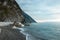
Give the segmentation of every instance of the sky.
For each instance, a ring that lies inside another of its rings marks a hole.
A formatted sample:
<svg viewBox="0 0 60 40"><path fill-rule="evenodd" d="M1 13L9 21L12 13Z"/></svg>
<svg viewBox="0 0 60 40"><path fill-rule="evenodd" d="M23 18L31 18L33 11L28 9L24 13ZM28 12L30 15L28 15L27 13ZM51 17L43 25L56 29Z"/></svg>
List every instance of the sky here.
<svg viewBox="0 0 60 40"><path fill-rule="evenodd" d="M60 0L16 0L23 11L29 15L35 20L38 22L43 22L50 21L55 22L53 21L59 22L60 20Z"/></svg>

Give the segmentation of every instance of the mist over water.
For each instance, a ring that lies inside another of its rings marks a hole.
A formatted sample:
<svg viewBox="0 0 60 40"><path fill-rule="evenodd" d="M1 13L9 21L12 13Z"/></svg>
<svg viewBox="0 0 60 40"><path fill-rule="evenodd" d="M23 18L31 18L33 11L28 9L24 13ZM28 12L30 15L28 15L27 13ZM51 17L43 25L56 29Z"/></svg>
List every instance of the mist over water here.
<svg viewBox="0 0 60 40"><path fill-rule="evenodd" d="M25 32L27 36L27 40L60 40L60 22L45 22L41 23L31 23L31 25L29 26L25 26L27 27L23 28L24 30L24 34Z"/></svg>

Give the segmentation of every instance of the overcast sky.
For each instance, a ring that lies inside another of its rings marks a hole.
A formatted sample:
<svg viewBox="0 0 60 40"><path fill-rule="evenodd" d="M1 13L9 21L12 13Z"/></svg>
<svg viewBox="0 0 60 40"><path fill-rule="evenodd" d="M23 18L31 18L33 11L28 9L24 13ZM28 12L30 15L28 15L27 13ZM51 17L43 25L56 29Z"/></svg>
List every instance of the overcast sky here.
<svg viewBox="0 0 60 40"><path fill-rule="evenodd" d="M25 13L26 13L36 20L41 21L39 22L44 21L60 21L60 0L17 0L17 1L19 5Z"/></svg>

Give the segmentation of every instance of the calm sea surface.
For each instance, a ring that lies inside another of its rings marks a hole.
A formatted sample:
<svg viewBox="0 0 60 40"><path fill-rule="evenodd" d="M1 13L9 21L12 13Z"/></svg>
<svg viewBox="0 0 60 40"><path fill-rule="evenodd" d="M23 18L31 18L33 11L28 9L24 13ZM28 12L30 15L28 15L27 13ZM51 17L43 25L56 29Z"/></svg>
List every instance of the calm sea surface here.
<svg viewBox="0 0 60 40"><path fill-rule="evenodd" d="M24 26L26 27L22 29L24 29L24 33L28 36L27 37L26 39L29 40L60 40L60 22L45 22L41 23L31 23L30 26Z"/></svg>

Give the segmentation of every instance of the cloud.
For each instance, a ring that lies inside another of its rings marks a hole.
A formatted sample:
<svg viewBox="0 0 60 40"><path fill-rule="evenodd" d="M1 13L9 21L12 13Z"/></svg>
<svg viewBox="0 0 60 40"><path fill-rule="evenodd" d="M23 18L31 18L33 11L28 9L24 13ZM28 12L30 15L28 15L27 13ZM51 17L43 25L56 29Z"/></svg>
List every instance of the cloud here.
<svg viewBox="0 0 60 40"><path fill-rule="evenodd" d="M42 22L60 22L60 19L51 19L49 20L37 20L35 21L39 23Z"/></svg>
<svg viewBox="0 0 60 40"><path fill-rule="evenodd" d="M60 13L60 5L58 6L53 6L48 8L48 9L50 12L51 13L55 13L56 14Z"/></svg>

